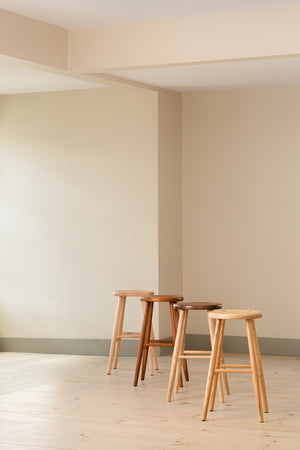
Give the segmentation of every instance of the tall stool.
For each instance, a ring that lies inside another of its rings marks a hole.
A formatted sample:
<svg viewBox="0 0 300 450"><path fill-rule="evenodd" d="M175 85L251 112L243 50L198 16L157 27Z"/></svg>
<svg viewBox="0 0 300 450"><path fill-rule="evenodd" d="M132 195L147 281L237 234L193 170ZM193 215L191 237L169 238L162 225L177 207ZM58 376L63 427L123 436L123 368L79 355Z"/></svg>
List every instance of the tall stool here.
<svg viewBox="0 0 300 450"><path fill-rule="evenodd" d="M142 364L141 375L141 380L144 380L149 348L152 347L172 347L174 346L178 322L178 311L173 309L173 305L177 302L183 301L183 297L171 295L154 295L141 298L141 302L145 304L143 324L142 326L137 358L134 382L134 386L137 386L141 366ZM173 340L158 340L151 337L152 320L154 303L169 303ZM185 367L185 374L187 381L188 379L187 364Z"/></svg>
<svg viewBox="0 0 300 450"><path fill-rule="evenodd" d="M211 355L211 351L197 350L185 350L185 343L188 314L189 311L207 311L207 313L212 310L221 309L223 304L211 302L185 302L183 303L174 304L174 309L179 311L179 323L176 338L171 367L169 379L168 391L166 400L167 402L171 401L172 392L175 378L176 375L175 390L177 394L180 383L180 378L182 367L182 361L189 359L210 359ZM210 335L211 345L213 348L214 332L214 320L208 316L209 329ZM220 399L221 402L224 402L224 398L221 379L219 379L218 387ZM226 394L229 394L229 389L227 376L224 372L223 377ZM222 355L222 361L224 361L223 354Z"/></svg>
<svg viewBox="0 0 300 450"><path fill-rule="evenodd" d="M209 317L216 320L216 326L214 343L210 363L207 380L206 390L203 409L202 420L205 421L207 417L208 408L213 412L217 382L219 373L252 373L253 382L259 419L260 423L264 421L262 407L263 403L264 412L268 413L268 407L263 370L255 326L254 319L261 318L263 314L259 311L241 310L222 310L209 312ZM242 319L246 321L246 325L250 360L250 364L223 364L221 360L221 352L223 340L225 323L226 320L240 320Z"/></svg>
<svg viewBox="0 0 300 450"><path fill-rule="evenodd" d="M127 297L139 297L139 298L153 295L153 291L137 290L120 290L118 291L114 291L113 295L118 298L118 302L110 348L109 359L108 363L107 374L110 375L112 367L115 369L117 368L120 346L122 338L136 339L140 339L140 332L123 332L123 324L125 311L126 301ZM153 356L156 371L158 368L158 361L157 356L156 349L151 350L152 352L149 361L150 371L153 376L154 372L152 357ZM151 335L154 339L153 331L151 327ZM141 306L144 306L143 302Z"/></svg>

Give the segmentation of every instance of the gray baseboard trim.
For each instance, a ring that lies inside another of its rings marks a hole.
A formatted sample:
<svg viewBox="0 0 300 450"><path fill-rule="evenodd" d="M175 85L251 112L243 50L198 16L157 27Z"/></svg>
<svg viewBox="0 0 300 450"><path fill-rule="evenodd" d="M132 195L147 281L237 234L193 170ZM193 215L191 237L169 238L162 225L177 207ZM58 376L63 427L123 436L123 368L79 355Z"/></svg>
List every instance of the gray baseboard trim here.
<svg viewBox="0 0 300 450"><path fill-rule="evenodd" d="M56 354L108 356L110 345L110 339L67 339L11 338L0 338L0 352L42 353L49 354ZM300 356L300 339L267 338L263 337L258 339L262 354L280 356ZM243 336L225 336L223 348L224 352L237 353L248 353L247 337ZM193 350L199 349L210 350L210 340L208 335L194 335L190 334L186 336L186 348ZM120 352L120 356L136 356L137 352L138 340L123 339L121 345ZM166 355L172 353L172 348L158 348L159 355Z"/></svg>
<svg viewBox="0 0 300 450"><path fill-rule="evenodd" d="M258 338L261 354L265 355L284 356L300 356L300 339L269 338L265 337ZM224 352L233 353L248 353L248 345L246 336L224 336L223 348ZM210 339L209 335L198 335L188 334L186 337L186 348L193 350L201 349L206 350L210 350ZM172 349L164 348L161 350L161 354L165 355L172 352Z"/></svg>
<svg viewBox="0 0 300 450"><path fill-rule="evenodd" d="M58 354L97 356L108 356L110 347L110 339L63 339L29 338L10 338L0 338L0 352L10 352L33 353ZM120 356L136 356L137 352L138 340L123 340L120 349Z"/></svg>

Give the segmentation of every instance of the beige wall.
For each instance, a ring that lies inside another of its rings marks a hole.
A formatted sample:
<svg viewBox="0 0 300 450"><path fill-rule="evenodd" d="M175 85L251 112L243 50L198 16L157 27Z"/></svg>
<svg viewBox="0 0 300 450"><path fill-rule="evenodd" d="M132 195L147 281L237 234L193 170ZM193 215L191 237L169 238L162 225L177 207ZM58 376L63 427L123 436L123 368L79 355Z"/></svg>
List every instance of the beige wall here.
<svg viewBox="0 0 300 450"><path fill-rule="evenodd" d="M300 296L299 272L300 266L300 212L299 203L300 181L300 135L299 128L300 106L300 88L273 89L219 92L184 95L184 144L183 177L184 295L192 301L203 300L222 301L225 308L247 308L263 310L264 318L258 325L260 336L271 337L299 338ZM244 334L242 327L228 327L228 334L237 335ZM199 333L199 326L195 317L190 332ZM207 328L202 317L200 333Z"/></svg>
<svg viewBox="0 0 300 450"><path fill-rule="evenodd" d="M0 241L0 334L5 337L62 338L110 338L115 311L116 303L112 298L112 291L119 288L158 289L157 96L155 92L126 87L84 91L4 96L0 96L0 214L1 218ZM127 316L129 326L136 327L136 314L132 305Z"/></svg>
<svg viewBox="0 0 300 450"><path fill-rule="evenodd" d="M158 185L159 189L158 206L159 228L159 292L162 294L177 294L182 295L182 179L182 97L179 93L163 91L158 92ZM159 325L160 335L164 337L171 335L170 316L167 305L160 305Z"/></svg>
<svg viewBox="0 0 300 450"><path fill-rule="evenodd" d="M300 89L294 88L183 94L183 180L181 176L182 111L180 94L126 87L72 92L0 96L0 246L0 335L5 337L110 338L115 309L111 294L115 288L137 288L181 294L183 285L186 300L219 300L225 307L254 308L263 310L264 318L258 325L260 336L298 338L300 243L299 237L300 221L298 194L300 186L299 123ZM168 311L162 308L155 316L155 326L161 336L170 335ZM207 333L205 315L191 315L189 333ZM136 308L133 301L129 306L126 324L132 328L136 327ZM243 327L228 327L228 334L237 335L244 334ZM282 312L283 304L285 310L293 314L287 319Z"/></svg>

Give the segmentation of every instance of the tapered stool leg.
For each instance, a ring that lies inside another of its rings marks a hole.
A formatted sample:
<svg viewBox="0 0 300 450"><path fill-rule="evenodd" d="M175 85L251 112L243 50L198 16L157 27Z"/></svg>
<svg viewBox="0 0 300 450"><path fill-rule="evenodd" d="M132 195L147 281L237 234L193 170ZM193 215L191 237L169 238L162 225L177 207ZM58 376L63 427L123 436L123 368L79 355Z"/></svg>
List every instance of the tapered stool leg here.
<svg viewBox="0 0 300 450"><path fill-rule="evenodd" d="M227 373L225 372L222 373L223 382L225 390L225 392L228 396L230 393L229 384L228 382ZM225 364L223 352L222 350L221 359L221 364L223 365Z"/></svg>
<svg viewBox="0 0 300 450"><path fill-rule="evenodd" d="M189 375L187 361L185 360L183 360L183 368L186 382L187 381L189 381ZM179 314L178 310L173 308L173 309L175 320L175 328L177 334L178 323L179 319Z"/></svg>
<svg viewBox="0 0 300 450"><path fill-rule="evenodd" d="M145 376L147 362L149 349L150 338L152 321L153 311L153 303L150 303L148 314L148 316L146 326L145 339L144 343L143 356L141 374L141 380L144 380Z"/></svg>
<svg viewBox="0 0 300 450"><path fill-rule="evenodd" d="M250 360L254 388L256 400L259 419L260 423L264 421L260 394L257 369L255 354L253 339L252 328L250 319L246 319L246 324L248 341Z"/></svg>
<svg viewBox="0 0 300 450"><path fill-rule="evenodd" d="M154 366L155 370L157 370L159 369L158 364L158 360L156 347L150 347L149 351L150 350L152 354L154 362ZM153 340L155 339L153 328L153 326L151 326L151 330L150 339Z"/></svg>
<svg viewBox="0 0 300 450"><path fill-rule="evenodd" d="M215 369L214 377L211 392L210 402L209 409L211 411L213 411L214 407L215 399L217 384L219 377L219 373L215 371L220 368L221 357L223 344L224 329L225 325L225 321L221 319L221 326L220 335L217 346L217 353Z"/></svg>
<svg viewBox="0 0 300 450"><path fill-rule="evenodd" d="M153 350L157 350L155 349L150 348L149 351L149 365L150 373L153 377L154 373L153 358L154 355ZM144 314L145 308L145 302L141 302L142 310ZM153 330L151 326L151 333L153 336Z"/></svg>
<svg viewBox="0 0 300 450"><path fill-rule="evenodd" d="M206 421L207 415L212 387L215 371L217 360L218 347L220 338L221 328L221 320L218 319L216 323L215 333L214 338L214 344L212 350L207 379L205 395L202 414L202 421Z"/></svg>
<svg viewBox="0 0 300 450"><path fill-rule="evenodd" d="M112 338L110 348L109 358L107 372L108 376L111 372L112 366L115 350L117 338L119 327L122 305L124 302L124 297L119 297L117 308L114 325L113 330Z"/></svg>
<svg viewBox="0 0 300 450"><path fill-rule="evenodd" d="M215 321L209 317L209 311L207 311L209 328L210 333L211 347L213 346L214 333L215 327ZM223 374L222 372L223 384L225 389L225 393L229 395L230 393L229 385L228 381L227 374L225 371ZM224 399L222 383L219 378L218 384L220 401L223 403ZM223 350L222 348L221 359L221 363L224 364L224 359ZM223 398L223 401L220 399Z"/></svg>
<svg viewBox="0 0 300 450"><path fill-rule="evenodd" d="M167 397L166 401L169 402L171 401L172 392L176 373L176 369L178 358L180 343L182 338L184 319L184 311L181 311L180 315L179 316L179 322L173 354L171 368L170 372L168 388Z"/></svg>
<svg viewBox="0 0 300 450"><path fill-rule="evenodd" d="M140 337L138 350L137 357L135 373L134 380L134 386L137 386L142 359L144 346L146 330L148 319L150 304L146 302L142 327Z"/></svg>
<svg viewBox="0 0 300 450"><path fill-rule="evenodd" d="M178 393L179 389L179 385L181 387L183 386L182 373L182 367L184 361L186 361L180 357L184 354L185 343L186 333L188 315L188 311L183 311L184 314L183 319L183 328L180 339L179 344L179 352L177 360L176 370L175 387L175 393Z"/></svg>
<svg viewBox="0 0 300 450"><path fill-rule="evenodd" d="M172 303L169 303L170 313L172 329L173 341L174 343L176 340L177 329L178 317L178 311L175 312L174 308ZM183 383L181 369L180 372L180 386L183 386ZM180 363L181 365L181 362Z"/></svg>
<svg viewBox="0 0 300 450"><path fill-rule="evenodd" d="M266 414L269 411L266 393L265 383L263 369L259 347L256 330L255 324L254 320L251 320L252 335L253 337L254 350L256 362L258 374L258 377L260 389L264 411Z"/></svg>
<svg viewBox="0 0 300 450"><path fill-rule="evenodd" d="M211 348L213 348L214 340L215 327L214 320L209 317L209 314L206 315L208 315L208 319L209 329L210 334ZM220 376L218 379L218 386L219 398L221 403L224 403L224 396L223 391L222 380Z"/></svg>
<svg viewBox="0 0 300 450"><path fill-rule="evenodd" d="M121 307L118 330L116 342L115 354L113 368L116 369L117 367L118 360L120 348L121 341L121 337L123 330L123 326L125 309L126 301L126 297L122 297L121 306Z"/></svg>

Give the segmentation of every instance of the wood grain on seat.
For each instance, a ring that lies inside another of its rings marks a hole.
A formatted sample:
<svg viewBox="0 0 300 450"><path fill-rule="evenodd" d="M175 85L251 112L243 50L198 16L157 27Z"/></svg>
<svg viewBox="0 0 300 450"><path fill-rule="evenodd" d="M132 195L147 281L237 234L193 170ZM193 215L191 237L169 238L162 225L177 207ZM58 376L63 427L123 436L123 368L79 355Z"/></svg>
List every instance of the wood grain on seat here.
<svg viewBox="0 0 300 450"><path fill-rule="evenodd" d="M174 305L174 309L185 310L212 310L219 309L223 308L221 303L209 302L182 302L184 303L176 304Z"/></svg>
<svg viewBox="0 0 300 450"><path fill-rule="evenodd" d="M181 302L185 299L181 296L173 295L155 295L151 296L146 296L142 298L141 297L141 301L150 302L168 302L170 303Z"/></svg>
<svg viewBox="0 0 300 450"><path fill-rule="evenodd" d="M247 310L221 310L219 311L214 311L210 313L209 314L211 318L216 319L226 319L230 320L247 319L252 319L261 318L263 314L259 311Z"/></svg>

